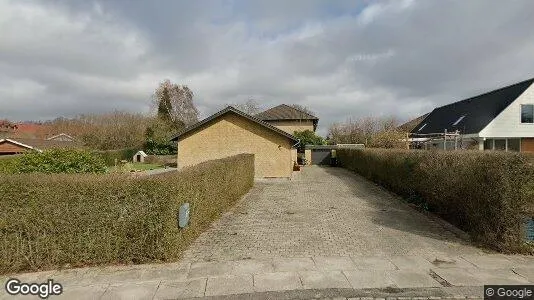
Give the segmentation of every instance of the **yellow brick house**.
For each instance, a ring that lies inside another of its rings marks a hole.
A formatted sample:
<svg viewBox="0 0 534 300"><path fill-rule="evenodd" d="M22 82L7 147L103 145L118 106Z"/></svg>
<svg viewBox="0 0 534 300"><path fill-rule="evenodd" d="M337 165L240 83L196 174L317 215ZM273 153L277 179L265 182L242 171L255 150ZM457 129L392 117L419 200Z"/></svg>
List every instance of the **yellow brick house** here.
<svg viewBox="0 0 534 300"><path fill-rule="evenodd" d="M249 115L233 107L230 106L186 128L177 134L172 140L177 142L178 149L177 162L179 169L190 166L209 160L222 158L242 153L251 153L255 155L255 178L280 177L292 177L293 165L296 160L296 147L299 141L293 135L254 116Z"/></svg>

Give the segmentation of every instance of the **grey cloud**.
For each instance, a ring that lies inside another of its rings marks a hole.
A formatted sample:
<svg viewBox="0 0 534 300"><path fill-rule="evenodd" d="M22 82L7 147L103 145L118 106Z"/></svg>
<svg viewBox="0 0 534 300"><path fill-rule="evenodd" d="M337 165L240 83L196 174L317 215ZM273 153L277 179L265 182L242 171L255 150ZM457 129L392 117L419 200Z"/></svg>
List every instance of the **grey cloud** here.
<svg viewBox="0 0 534 300"><path fill-rule="evenodd" d="M163 1L151 2L119 0L98 2L57 0L52 2L25 1L6 2L2 5L25 5L29 8L46 8L70 22L83 17L86 22L83 28L42 28L43 32L56 31L53 39L45 40L33 39L24 20L9 29L11 34L27 34L26 39L15 39L0 46L0 82L0 118L31 119L119 109L147 112L149 96L159 81L167 77L176 82L189 85L195 93L197 104L204 116L227 104L255 98L266 108L279 103L299 103L316 111L321 119L320 132L324 134L330 123L351 117L394 114L403 120L427 112L434 107L533 76L534 22L530 15L534 8L534 3L528 0L506 2L478 0L468 1L455 0L444 3L439 0L411 1L324 1L318 0L274 1ZM32 93L13 92L13 88L30 88Z"/></svg>

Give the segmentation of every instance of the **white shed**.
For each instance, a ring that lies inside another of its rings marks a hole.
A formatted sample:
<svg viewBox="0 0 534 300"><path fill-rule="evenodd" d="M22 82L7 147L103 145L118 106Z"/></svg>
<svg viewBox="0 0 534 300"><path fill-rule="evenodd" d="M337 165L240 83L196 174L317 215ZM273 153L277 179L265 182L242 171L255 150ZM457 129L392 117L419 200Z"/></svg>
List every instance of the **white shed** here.
<svg viewBox="0 0 534 300"><path fill-rule="evenodd" d="M145 158L148 156L144 151L138 151L133 157L133 162L137 162L144 163Z"/></svg>

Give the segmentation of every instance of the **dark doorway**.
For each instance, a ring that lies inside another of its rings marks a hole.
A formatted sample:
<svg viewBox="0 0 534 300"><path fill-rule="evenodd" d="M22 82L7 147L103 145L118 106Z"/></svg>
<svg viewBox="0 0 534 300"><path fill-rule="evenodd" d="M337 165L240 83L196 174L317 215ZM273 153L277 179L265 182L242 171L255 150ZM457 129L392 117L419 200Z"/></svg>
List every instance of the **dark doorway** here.
<svg viewBox="0 0 534 300"><path fill-rule="evenodd" d="M332 154L331 155L332 150L330 149L312 149L311 152L311 164L314 165L329 165L331 164L331 160Z"/></svg>

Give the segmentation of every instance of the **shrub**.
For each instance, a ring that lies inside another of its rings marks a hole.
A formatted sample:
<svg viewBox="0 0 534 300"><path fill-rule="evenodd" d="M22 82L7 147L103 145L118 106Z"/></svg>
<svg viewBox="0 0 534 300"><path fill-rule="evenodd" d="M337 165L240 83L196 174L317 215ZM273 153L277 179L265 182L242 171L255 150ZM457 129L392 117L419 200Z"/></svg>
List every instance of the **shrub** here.
<svg viewBox="0 0 534 300"><path fill-rule="evenodd" d="M26 153L14 159L10 167L12 173L32 173L36 172L41 173L102 173L106 172L106 167L104 162L101 158L86 150L66 149L55 149L51 150L48 150L41 153L36 151Z"/></svg>
<svg viewBox="0 0 534 300"><path fill-rule="evenodd" d="M414 202L436 213L469 233L474 240L497 250L505 252L518 252L523 250L524 242L523 219L534 203L533 190L534 169L525 156L517 154L497 152L461 151L447 152L435 151L383 150L376 149L358 150L341 149L337 151L339 160L343 167L350 169L380 184Z"/></svg>
<svg viewBox="0 0 534 300"><path fill-rule="evenodd" d="M177 156L175 155L148 155L145 159L145 163L158 164L166 166L175 167L177 166Z"/></svg>
<svg viewBox="0 0 534 300"><path fill-rule="evenodd" d="M253 186L254 168L254 155L244 154L223 159L206 162L183 170L149 177L136 178L125 175L59 174L44 175L32 174L7 175L0 178L0 189L3 193L3 198L0 202L0 273L43 270L53 268L108 264L121 264L172 261L179 258L184 249L219 216ZM177 228L177 213L180 205L186 202L191 204L190 225L183 229Z"/></svg>
<svg viewBox="0 0 534 300"><path fill-rule="evenodd" d="M302 152L305 150L305 146L308 145L325 145L326 143L324 139L320 136L315 134L316 133L310 130L305 130L303 131L296 131L292 134L301 141L300 142L298 146L299 151Z"/></svg>
<svg viewBox="0 0 534 300"><path fill-rule="evenodd" d="M14 162L18 155L12 155L8 156L0 156L0 174L3 173L15 173L15 169Z"/></svg>
<svg viewBox="0 0 534 300"><path fill-rule="evenodd" d="M98 151L96 152L104 161L107 166L114 166L115 164L116 159L118 163L122 160L132 161L133 157L140 149L141 148L123 148L125 149L114 150Z"/></svg>

